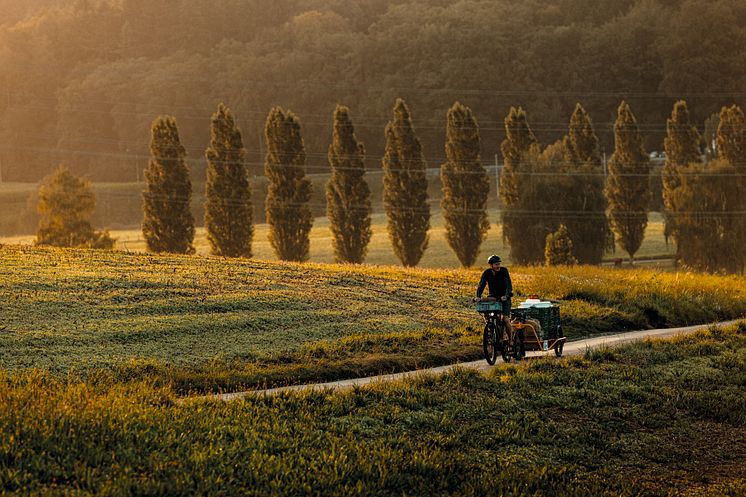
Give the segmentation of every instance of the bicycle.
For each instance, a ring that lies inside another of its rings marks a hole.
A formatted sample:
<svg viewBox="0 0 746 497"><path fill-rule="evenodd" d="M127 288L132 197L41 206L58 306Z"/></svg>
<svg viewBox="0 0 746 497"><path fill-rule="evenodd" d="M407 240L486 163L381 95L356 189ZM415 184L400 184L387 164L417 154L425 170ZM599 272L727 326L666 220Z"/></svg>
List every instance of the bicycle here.
<svg viewBox="0 0 746 497"><path fill-rule="evenodd" d="M522 329L518 330L507 327L504 320L503 303L494 301L495 302L476 302L476 310L481 313L485 321L485 325L483 333L483 350L484 356L489 365L494 365L497 359L497 355L500 354L505 362L510 362L514 357L517 362L525 357L524 334Z"/></svg>

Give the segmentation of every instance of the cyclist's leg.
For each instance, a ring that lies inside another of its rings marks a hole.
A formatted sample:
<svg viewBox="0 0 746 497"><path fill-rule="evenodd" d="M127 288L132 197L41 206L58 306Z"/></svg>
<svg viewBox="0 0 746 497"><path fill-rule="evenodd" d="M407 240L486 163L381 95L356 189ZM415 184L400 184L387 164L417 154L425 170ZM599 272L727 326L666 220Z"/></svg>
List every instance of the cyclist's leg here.
<svg viewBox="0 0 746 497"><path fill-rule="evenodd" d="M509 299L503 303L503 321L505 324L505 330L509 337L513 333L512 326L510 322L511 310L511 300Z"/></svg>

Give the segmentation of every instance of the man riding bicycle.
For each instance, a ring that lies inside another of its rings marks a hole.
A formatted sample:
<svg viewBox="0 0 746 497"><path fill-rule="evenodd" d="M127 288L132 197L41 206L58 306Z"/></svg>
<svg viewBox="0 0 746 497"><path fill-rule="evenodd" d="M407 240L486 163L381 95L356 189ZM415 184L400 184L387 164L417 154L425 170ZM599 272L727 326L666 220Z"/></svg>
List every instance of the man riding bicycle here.
<svg viewBox="0 0 746 497"><path fill-rule="evenodd" d="M499 256L495 255L491 255L487 262L490 268L484 271L479 282L476 293L476 300L480 302L493 302L498 301L502 303L503 313L503 320L506 326L506 330L509 334L512 329L510 322L511 298L513 294L512 289L512 282L507 268L501 266L501 260ZM487 297L481 297L486 286L489 291Z"/></svg>

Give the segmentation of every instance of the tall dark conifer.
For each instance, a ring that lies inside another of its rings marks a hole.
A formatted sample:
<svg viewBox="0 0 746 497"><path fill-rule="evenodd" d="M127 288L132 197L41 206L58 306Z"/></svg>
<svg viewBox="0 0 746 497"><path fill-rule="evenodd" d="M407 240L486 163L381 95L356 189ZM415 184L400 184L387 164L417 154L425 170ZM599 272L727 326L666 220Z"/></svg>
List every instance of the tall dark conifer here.
<svg viewBox="0 0 746 497"><path fill-rule="evenodd" d="M594 130L590 117L581 104L578 103L570 119L568 132L563 141L565 152L565 163L562 171L566 174L564 182L567 193L558 203L561 218L567 229L572 240L576 258L580 263L597 264L601 262L605 250L613 248L613 237L606 214L607 203L604 194L603 166L599 148L599 142Z"/></svg>
<svg viewBox="0 0 746 497"><path fill-rule="evenodd" d="M441 180L443 191L443 199L441 203L444 214L447 241L463 266L468 267L473 265L490 225L486 214L486 204L489 191L489 179L480 159L480 142L478 125L470 109L456 102L447 113L446 150L447 162L441 166Z"/></svg>
<svg viewBox="0 0 746 497"><path fill-rule="evenodd" d="M388 220L388 230L395 254L404 266L417 266L428 244L428 231L430 227L430 208L428 202L426 171L426 163L420 142L416 135L412 124L410 112L404 100L397 99L393 111L393 118L387 125L385 130L386 140L385 154L382 161L384 172L384 205Z"/></svg>
<svg viewBox="0 0 746 497"><path fill-rule="evenodd" d="M163 116L154 120L151 129L151 138L150 147L151 157L145 173L146 189L143 193L143 206L144 216L142 230L148 249L153 252L193 253L194 219L190 210L192 187L188 168L185 161L186 152L180 141L177 124L174 118L169 116Z"/></svg>
<svg viewBox="0 0 746 497"><path fill-rule="evenodd" d="M746 208L746 201L744 195L746 168L746 121L740 108L735 107L723 108L717 120L709 119L719 123L715 136L707 142L717 142L718 158L703 164L692 162L678 170L678 182L671 195L672 208L675 213L675 234L677 238L677 254L680 261L685 267L710 272L743 273L746 266L746 219L743 213Z"/></svg>
<svg viewBox="0 0 746 497"><path fill-rule="evenodd" d="M336 106L333 119L333 136L328 152L328 159L331 169L331 177L326 185L327 215L329 219L335 257L338 262L360 263L364 260L372 233L371 226L371 210L370 189L364 177L365 171L364 159L365 155L364 145L357 140L348 107Z"/></svg>
<svg viewBox="0 0 746 497"><path fill-rule="evenodd" d="M633 261L635 254L641 245L647 223L648 208L650 196L649 180L650 172L650 161L644 149L638 126L634 115L626 102L622 102L619 107L614 129L615 133L615 150L609 162L609 174L605 191L607 196L612 227L617 236L617 240Z"/></svg>
<svg viewBox="0 0 746 497"><path fill-rule="evenodd" d="M539 144L528 123L526 112L521 108L511 108L504 121L506 137L501 144L501 148L504 164L500 173L499 192L502 205L501 214L503 238L509 243L511 258L514 262L521 264L541 264L544 259L545 238L550 231L545 229L546 218L537 217L535 201L543 196L540 182L541 176L537 174L542 169L539 157Z"/></svg>
<svg viewBox="0 0 746 497"><path fill-rule="evenodd" d="M740 107L734 105L722 109L720 116L717 132L717 147L718 157L729 162L735 168L737 173L746 173L746 117ZM746 175L741 175L740 180L741 186L746 185Z"/></svg>
<svg viewBox="0 0 746 497"><path fill-rule="evenodd" d="M667 135L664 141L664 148L666 155L666 161L661 173L665 228L664 235L667 241L672 236L678 247L678 237L676 227L676 207L673 202L673 193L681 184L680 172L690 164L701 162L700 149L701 138L695 126L691 124L688 108L685 101L677 101L673 108L671 116L667 121Z"/></svg>
<svg viewBox="0 0 746 497"><path fill-rule="evenodd" d="M727 208L724 212L725 219L723 221L725 233L730 233L727 238L728 244L726 255L730 258L724 265L729 272L743 273L746 266L746 223L746 161L746 117L740 106L734 105L721 111L717 135L717 145L718 155L721 160L726 161L733 168L738 194L728 201Z"/></svg>
<svg viewBox="0 0 746 497"><path fill-rule="evenodd" d="M299 120L292 112L276 107L269 112L265 126L265 135L267 150L265 162L265 174L268 180L268 191L265 205L267 222L269 226L269 240L278 257L283 260L294 261L304 261L308 259L310 242L309 236L313 221L309 203L311 196L312 186L305 172L306 155Z"/></svg>
<svg viewBox="0 0 746 497"><path fill-rule="evenodd" d="M252 208L245 158L246 152L243 145L241 133L237 127L233 115L229 109L221 103L211 120L211 142L205 153L207 164L207 175L205 189L205 225L207 236L213 254L231 257L251 257L251 245L253 234Z"/></svg>
<svg viewBox="0 0 746 497"><path fill-rule="evenodd" d="M735 169L727 160L716 159L705 164L693 163L680 171L680 185L673 191L672 200L677 209L676 228L679 240L678 251L679 262L685 267L708 272L744 273L744 241L739 239L738 224L743 215L737 210L743 196L738 186Z"/></svg>

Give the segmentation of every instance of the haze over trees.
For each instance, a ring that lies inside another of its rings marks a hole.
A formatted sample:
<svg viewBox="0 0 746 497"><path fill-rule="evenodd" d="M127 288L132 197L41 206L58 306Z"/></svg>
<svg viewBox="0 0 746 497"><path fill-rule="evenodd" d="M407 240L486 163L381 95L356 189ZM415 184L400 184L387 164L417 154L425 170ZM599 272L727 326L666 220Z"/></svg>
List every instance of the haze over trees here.
<svg viewBox="0 0 746 497"><path fill-rule="evenodd" d="M195 231L194 218L190 210L192 187L189 170L185 162L186 151L181 143L176 120L170 116L161 116L154 120L151 127L150 161L145 172L146 188L143 194L143 209L144 217L141 229L148 248L151 252L194 253L193 243Z"/></svg>
<svg viewBox="0 0 746 497"><path fill-rule="evenodd" d="M91 181L135 181L144 169L148 150L148 128L153 116L170 113L177 118L195 178L204 178L204 132L217 102L226 102L239 118L251 174L261 175L264 159L261 145L265 113L278 103L303 116L309 172L329 171L325 156L332 125L326 117L342 101L355 111L357 138L366 144L368 167L378 168L386 140L382 133L393 100L401 95L417 113L419 135L425 154L438 164L444 162L444 112L456 99L469 106L482 127L481 158L493 158L504 135L495 130L511 105L529 110L538 140L548 145L563 137L561 126L580 98L593 120L602 148L613 149L613 114L622 98L632 106L643 129L646 150L660 150L665 131L662 125L676 99L685 98L698 125L724 105L745 104L742 91L746 84L746 4L741 0L531 0L456 0L451 2L415 0L363 0L349 3L337 0L173 0L165 3L142 0L59 1L55 0L0 0L0 135L3 181L38 181L60 163L66 163L75 174L86 173Z"/></svg>

